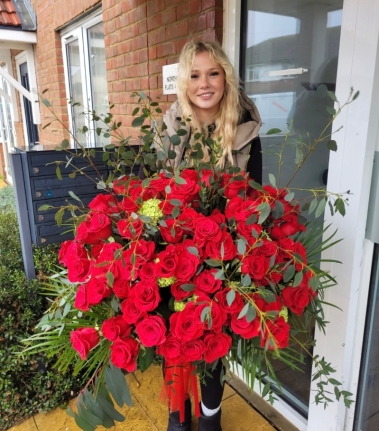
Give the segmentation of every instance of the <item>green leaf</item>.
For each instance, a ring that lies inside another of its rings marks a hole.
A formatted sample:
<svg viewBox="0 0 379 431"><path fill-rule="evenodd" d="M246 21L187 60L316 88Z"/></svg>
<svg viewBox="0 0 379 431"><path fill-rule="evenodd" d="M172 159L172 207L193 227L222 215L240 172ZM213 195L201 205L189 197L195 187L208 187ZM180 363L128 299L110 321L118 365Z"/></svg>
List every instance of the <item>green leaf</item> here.
<svg viewBox="0 0 379 431"><path fill-rule="evenodd" d="M213 267L220 267L221 265L222 264L218 261L213 259L206 259L205 262L206 263L210 266Z"/></svg>
<svg viewBox="0 0 379 431"><path fill-rule="evenodd" d="M114 281L114 276L112 272L108 271L106 274L106 276L107 282L110 287L113 287Z"/></svg>
<svg viewBox="0 0 379 431"><path fill-rule="evenodd" d="M326 108L328 113L333 116L336 114L336 110L332 107L328 107Z"/></svg>
<svg viewBox="0 0 379 431"><path fill-rule="evenodd" d="M270 173L269 176L269 181L272 186L276 188L276 180L274 175Z"/></svg>
<svg viewBox="0 0 379 431"><path fill-rule="evenodd" d="M69 146L70 145L68 140L66 139L64 139L61 143L61 148L63 149L67 149Z"/></svg>
<svg viewBox="0 0 379 431"><path fill-rule="evenodd" d="M176 152L173 150L168 150L168 157L170 160L174 160L176 157Z"/></svg>
<svg viewBox="0 0 379 431"><path fill-rule="evenodd" d="M295 266L293 265L289 265L285 271L283 279L285 283L291 280L295 273Z"/></svg>
<svg viewBox="0 0 379 431"><path fill-rule="evenodd" d="M297 272L299 273L296 273L293 284L293 287L295 287L299 286L303 279L303 273L301 272Z"/></svg>
<svg viewBox="0 0 379 431"><path fill-rule="evenodd" d="M184 129L178 129L176 132L178 136L185 136L188 132Z"/></svg>
<svg viewBox="0 0 379 431"><path fill-rule="evenodd" d="M310 204L309 210L308 212L309 216L316 208L318 204L318 202L317 198L314 198Z"/></svg>
<svg viewBox="0 0 379 431"><path fill-rule="evenodd" d="M248 183L251 187L257 190L262 191L263 191L263 190L262 186L258 183L252 180L249 180Z"/></svg>
<svg viewBox="0 0 379 431"><path fill-rule="evenodd" d="M335 102L337 102L337 99L334 92L330 91L327 91L327 93L331 99Z"/></svg>
<svg viewBox="0 0 379 431"><path fill-rule="evenodd" d="M62 180L61 170L59 165L57 165L56 168L56 175L59 180Z"/></svg>
<svg viewBox="0 0 379 431"><path fill-rule="evenodd" d="M229 307L232 305L235 299L236 295L235 291L232 289L227 293L226 298L226 300Z"/></svg>
<svg viewBox="0 0 379 431"><path fill-rule="evenodd" d="M238 319L242 319L247 313L250 306L250 304L248 303L246 303L240 312L237 318Z"/></svg>
<svg viewBox="0 0 379 431"><path fill-rule="evenodd" d="M325 199L321 199L317 207L315 214L315 218L319 217L324 211L325 209L327 200L324 198Z"/></svg>
<svg viewBox="0 0 379 431"><path fill-rule="evenodd" d="M108 416L112 419L116 421L123 422L125 419L125 417L115 409L113 405L99 394L98 393L96 400L100 406Z"/></svg>
<svg viewBox="0 0 379 431"><path fill-rule="evenodd" d="M356 100L360 93L358 90L354 95L352 99L353 101Z"/></svg>
<svg viewBox="0 0 379 431"><path fill-rule="evenodd" d="M270 205L266 203L260 204L258 208L262 206L262 209L261 209L258 221L258 224L262 224L267 218L269 215L271 211Z"/></svg>
<svg viewBox="0 0 379 431"><path fill-rule="evenodd" d="M249 323L253 321L256 317L256 309L250 303L250 305L246 314L246 319Z"/></svg>
<svg viewBox="0 0 379 431"><path fill-rule="evenodd" d="M284 206L282 202L278 200L275 202L275 206L272 212L272 216L276 219L277 219L283 216L284 212Z"/></svg>
<svg viewBox="0 0 379 431"><path fill-rule="evenodd" d="M337 151L337 144L335 140L329 140L327 144L327 148L332 151Z"/></svg>
<svg viewBox="0 0 379 431"><path fill-rule="evenodd" d="M169 137L171 143L175 146L180 144L181 142L181 140L179 136L177 135L172 135L171 137L170 135L170 139Z"/></svg>
<svg viewBox="0 0 379 431"><path fill-rule="evenodd" d="M139 355L138 357L138 361L141 372L143 372L147 370L152 363L154 359L155 355L155 349L150 347L145 347L145 349L140 349Z"/></svg>
<svg viewBox="0 0 379 431"><path fill-rule="evenodd" d="M51 107L51 105L49 101L47 99L43 98L42 100L43 104L47 107Z"/></svg>
<svg viewBox="0 0 379 431"><path fill-rule="evenodd" d="M282 130L277 128L273 128L269 130L268 130L266 134L267 135L277 134L282 132Z"/></svg>
<svg viewBox="0 0 379 431"><path fill-rule="evenodd" d="M74 192L70 191L68 191L69 195L74 199L80 202L81 202L80 198L77 196L76 195Z"/></svg>
<svg viewBox="0 0 379 431"><path fill-rule="evenodd" d="M244 255L246 251L246 244L245 240L244 240L240 238L239 240L238 238L237 245L238 252L240 255Z"/></svg>
<svg viewBox="0 0 379 431"><path fill-rule="evenodd" d="M184 185L188 183L186 181L185 179L178 176L175 176L175 180L174 178L176 184L180 185Z"/></svg>
<svg viewBox="0 0 379 431"><path fill-rule="evenodd" d="M194 290L195 289L195 285L193 284L183 284L179 287L181 287L181 289L187 292L190 292Z"/></svg>
<svg viewBox="0 0 379 431"><path fill-rule="evenodd" d="M182 201L181 201L177 199L171 199L168 201L172 204L170 205L176 206L177 206L177 207L182 205Z"/></svg>
<svg viewBox="0 0 379 431"><path fill-rule="evenodd" d="M197 248L195 247L189 246L188 248L187 246L187 250L190 251L188 252L196 256L199 256L199 253Z"/></svg>
<svg viewBox="0 0 379 431"><path fill-rule="evenodd" d="M204 308L201 313L201 322L205 323L204 322L206 319L207 315L210 316L211 310L212 309L208 306L204 307Z"/></svg>
<svg viewBox="0 0 379 431"><path fill-rule="evenodd" d="M291 202L293 199L295 195L295 193L293 192L289 192L284 198L287 202Z"/></svg>
<svg viewBox="0 0 379 431"><path fill-rule="evenodd" d="M139 112L140 108L138 107L137 107L133 110L132 115L133 116L134 116Z"/></svg>
<svg viewBox="0 0 379 431"><path fill-rule="evenodd" d="M132 127L138 127L142 126L143 122L144 124L145 118L144 116L139 116L141 117L137 117L133 119L132 123Z"/></svg>

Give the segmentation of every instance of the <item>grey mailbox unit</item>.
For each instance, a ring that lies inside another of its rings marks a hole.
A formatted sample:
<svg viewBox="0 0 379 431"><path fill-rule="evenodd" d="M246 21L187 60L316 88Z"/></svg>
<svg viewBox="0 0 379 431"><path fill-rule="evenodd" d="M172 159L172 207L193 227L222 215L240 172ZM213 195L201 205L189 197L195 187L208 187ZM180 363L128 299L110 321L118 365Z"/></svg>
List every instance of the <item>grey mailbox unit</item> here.
<svg viewBox="0 0 379 431"><path fill-rule="evenodd" d="M73 192L86 206L101 190L96 187L100 177L107 178L110 172L109 168L102 158L103 153L101 148L92 159L93 167L89 162L87 158L78 156L78 151L74 149L66 151L44 150L31 150L27 151L16 148L16 152L11 154L11 161L16 202L25 270L28 278L35 278L35 271L32 252L32 243L38 246L60 242L73 238L73 233L69 231L69 226L57 227L54 216L58 209L69 202L78 204L78 202L70 196L69 191ZM67 162L71 155L75 158L72 162L76 168L82 169L85 174L77 174L74 179L68 176L76 169ZM59 162L62 179L58 178L56 172L56 162ZM42 212L41 207L47 204L55 208ZM133 173L138 174L138 166Z"/></svg>

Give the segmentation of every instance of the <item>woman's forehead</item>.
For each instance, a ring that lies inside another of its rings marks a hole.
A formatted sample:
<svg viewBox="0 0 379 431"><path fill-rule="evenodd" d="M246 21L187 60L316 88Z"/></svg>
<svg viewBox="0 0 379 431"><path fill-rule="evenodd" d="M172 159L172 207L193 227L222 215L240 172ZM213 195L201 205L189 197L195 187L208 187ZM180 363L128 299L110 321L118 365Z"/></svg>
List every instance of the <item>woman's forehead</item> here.
<svg viewBox="0 0 379 431"><path fill-rule="evenodd" d="M202 51L204 52L196 53L194 56L191 69L193 70L204 69L221 69L222 67L212 59L208 51Z"/></svg>

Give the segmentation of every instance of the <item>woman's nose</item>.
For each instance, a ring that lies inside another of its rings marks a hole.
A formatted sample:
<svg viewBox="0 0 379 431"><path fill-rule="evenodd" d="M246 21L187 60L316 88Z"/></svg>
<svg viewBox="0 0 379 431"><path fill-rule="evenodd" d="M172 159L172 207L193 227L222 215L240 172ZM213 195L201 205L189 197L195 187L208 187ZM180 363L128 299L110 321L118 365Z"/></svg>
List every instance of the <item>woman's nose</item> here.
<svg viewBox="0 0 379 431"><path fill-rule="evenodd" d="M200 87L208 87L209 83L208 78L205 74L205 76L201 76L200 79Z"/></svg>

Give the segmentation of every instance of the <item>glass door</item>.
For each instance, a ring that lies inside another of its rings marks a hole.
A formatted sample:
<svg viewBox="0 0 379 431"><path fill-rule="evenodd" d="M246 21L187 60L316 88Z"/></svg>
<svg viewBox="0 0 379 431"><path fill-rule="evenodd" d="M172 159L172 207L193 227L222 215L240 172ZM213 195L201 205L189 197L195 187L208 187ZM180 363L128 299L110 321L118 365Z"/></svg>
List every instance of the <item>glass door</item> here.
<svg viewBox="0 0 379 431"><path fill-rule="evenodd" d="M0 131L1 139L3 146L3 150L5 161L5 168L6 178L8 182L12 184L12 172L10 162L10 154L13 150L16 144L15 133L13 122L11 99L10 90L8 82L4 78L0 78L0 87L8 97L0 96Z"/></svg>
<svg viewBox="0 0 379 431"><path fill-rule="evenodd" d="M305 142L318 136L328 122L329 116L326 108L334 105L326 90L335 91L342 14L343 0L243 0L241 12L242 20L241 32L240 73L245 92L256 104L262 118L261 136L263 156L263 181L268 184L268 173L278 175L278 158L272 153L277 153L282 144L285 133L290 128L292 137L299 140L299 134ZM302 414L307 417L310 394L311 370L312 365L310 360L302 366L304 372L294 371L280 363L277 367L277 375L283 386L286 400ZM321 187L327 183L329 152L325 144L319 147L307 162L291 184L291 188L307 189ZM295 170L296 147L290 147L284 154L280 178L276 183L284 187ZM283 130L279 135L267 135L266 131L275 128ZM297 192L297 198L302 199L301 193Z"/></svg>

